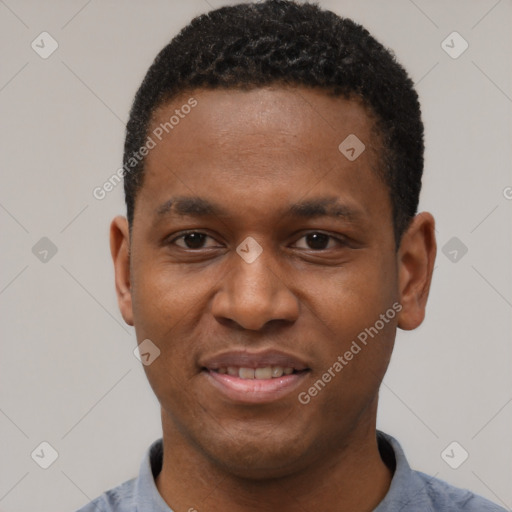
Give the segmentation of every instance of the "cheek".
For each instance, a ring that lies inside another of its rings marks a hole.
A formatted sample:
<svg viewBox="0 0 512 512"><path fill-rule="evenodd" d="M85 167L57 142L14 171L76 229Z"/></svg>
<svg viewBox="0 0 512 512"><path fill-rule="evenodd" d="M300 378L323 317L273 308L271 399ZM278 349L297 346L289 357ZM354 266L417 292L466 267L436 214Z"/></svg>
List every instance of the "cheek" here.
<svg viewBox="0 0 512 512"><path fill-rule="evenodd" d="M167 334L185 324L190 325L197 316L197 311L205 300L205 295L211 283L202 279L199 272L194 273L184 272L177 267L164 262L159 262L157 258L148 257L146 261L152 261L147 265L139 265L133 276L132 298L135 324L141 335L158 338L167 338Z"/></svg>
<svg viewBox="0 0 512 512"><path fill-rule="evenodd" d="M397 297L395 272L392 260L386 264L376 258L372 261L367 257L350 263L344 268L339 268L336 272L321 279L312 274L308 280L307 273L300 277L305 289L318 290L311 294L314 311L320 319L343 338L356 335L366 327L372 325L391 307Z"/></svg>
<svg viewBox="0 0 512 512"><path fill-rule="evenodd" d="M347 417L356 416L371 402L376 395L389 363L393 348L396 330L396 311L388 294L374 286L349 288L347 281L335 282L331 279L328 290L313 308L313 332L323 332L318 341L322 344L315 349L319 364L307 385L302 391L316 401L316 407L324 412L334 428L347 421ZM327 381L324 392L324 381ZM338 288L344 284L345 288Z"/></svg>
<svg viewBox="0 0 512 512"><path fill-rule="evenodd" d="M322 347L322 353L317 353L318 360L322 362L313 380L321 379L325 371L336 376L329 385L331 392L324 395L324 399L338 410L346 410L357 403L362 403L376 391L387 368L392 351L396 332L397 312L393 307L395 303L394 280L394 272L391 259L387 264L376 258L371 262L362 258L360 262L353 262L329 277L320 281L314 276L303 281L304 285L318 290L312 297L310 308L312 314L310 318L312 332L318 332L325 343ZM326 374L325 379L332 378Z"/></svg>
<svg viewBox="0 0 512 512"><path fill-rule="evenodd" d="M188 385L189 380L197 373L195 358L199 338L197 334L198 324L196 310L202 306L192 286L185 286L184 280L176 276L170 276L168 272L157 272L155 268L148 268L144 273L140 273L134 284L133 299L134 320L138 344L148 339L157 347L158 356L151 364L143 366L148 381L159 402L168 411L189 410L188 405L197 401L197 397L191 395L192 390ZM187 279L188 285L192 284Z"/></svg>
<svg viewBox="0 0 512 512"><path fill-rule="evenodd" d="M151 264L138 266L134 274L132 294L134 320L138 343L149 338L157 347L160 352L158 357L150 366L144 366L148 379L157 396L167 399L179 388L183 393L183 384L198 373L196 357L200 350L204 335L205 314L216 281L198 268L192 272L183 270L166 262L158 262L156 258L148 258Z"/></svg>

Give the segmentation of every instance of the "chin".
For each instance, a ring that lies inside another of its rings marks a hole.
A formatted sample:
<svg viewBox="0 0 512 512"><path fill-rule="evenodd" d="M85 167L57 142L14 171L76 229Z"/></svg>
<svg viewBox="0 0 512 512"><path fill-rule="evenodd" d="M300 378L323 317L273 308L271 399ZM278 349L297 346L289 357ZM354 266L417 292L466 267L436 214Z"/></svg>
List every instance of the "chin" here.
<svg viewBox="0 0 512 512"><path fill-rule="evenodd" d="M224 453L222 459L218 458L214 462L218 465L226 472L240 479L253 480L258 481L283 478L288 476L298 471L298 464L302 461L301 457L292 457L285 459L279 454L274 453L270 454L259 454L255 458L253 454L235 454L231 455Z"/></svg>
<svg viewBox="0 0 512 512"><path fill-rule="evenodd" d="M308 457L304 456L308 450L304 441L304 436L291 435L280 429L267 428L264 434L260 433L252 435L246 432L242 436L234 434L231 436L224 431L221 439L209 439L206 445L205 454L213 464L221 467L225 471L239 478L255 480L273 479L287 476L299 470L302 465L306 465Z"/></svg>

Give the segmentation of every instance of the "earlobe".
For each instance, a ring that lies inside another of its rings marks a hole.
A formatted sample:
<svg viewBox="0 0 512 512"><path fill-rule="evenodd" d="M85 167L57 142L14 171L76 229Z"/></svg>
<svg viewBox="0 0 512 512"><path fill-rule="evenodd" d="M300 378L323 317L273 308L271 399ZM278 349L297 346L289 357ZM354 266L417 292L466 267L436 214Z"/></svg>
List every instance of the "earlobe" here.
<svg viewBox="0 0 512 512"><path fill-rule="evenodd" d="M131 291L130 266L130 234L127 219L121 216L119 216L113 219L110 229L110 247L114 265L116 293L118 300L118 304L123 318L127 324L133 326L133 315Z"/></svg>
<svg viewBox="0 0 512 512"><path fill-rule="evenodd" d="M422 212L414 217L406 231L403 235L397 256L398 274L398 282L400 301L402 308L398 317L398 327L405 330L411 330L417 328L423 321L432 278L433 269L436 255L435 222L431 214L427 212Z"/></svg>

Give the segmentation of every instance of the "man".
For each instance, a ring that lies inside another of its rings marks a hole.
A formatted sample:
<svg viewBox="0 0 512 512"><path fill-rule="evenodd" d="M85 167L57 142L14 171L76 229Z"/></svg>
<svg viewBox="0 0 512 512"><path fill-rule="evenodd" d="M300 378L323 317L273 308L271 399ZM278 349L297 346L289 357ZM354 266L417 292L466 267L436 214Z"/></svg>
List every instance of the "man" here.
<svg viewBox="0 0 512 512"><path fill-rule="evenodd" d="M161 406L163 438L150 447L139 476L97 498L81 511L282 511L495 511L504 510L482 498L411 469L396 439L375 430L379 387L390 360L397 328L412 330L423 322L436 252L433 216L417 212L423 165L423 130L418 99L404 68L362 27L313 5L271 0L217 9L192 21L156 58L137 93L127 127L124 166L127 219L118 216L111 224L111 244L119 304L124 320L135 327L144 369Z"/></svg>

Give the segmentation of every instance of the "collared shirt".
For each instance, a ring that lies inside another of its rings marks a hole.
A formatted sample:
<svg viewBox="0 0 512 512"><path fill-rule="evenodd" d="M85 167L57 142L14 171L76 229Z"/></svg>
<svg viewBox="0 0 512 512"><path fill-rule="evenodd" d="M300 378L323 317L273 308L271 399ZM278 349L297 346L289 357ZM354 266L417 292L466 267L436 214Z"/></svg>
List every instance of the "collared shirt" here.
<svg viewBox="0 0 512 512"><path fill-rule="evenodd" d="M411 469L400 445L393 437L378 431L379 450L384 461L394 472L390 487L385 497L373 512L506 512L505 509L469 491L454 487L443 481ZM173 512L160 495L154 480L161 470L163 458L163 444L161 438L152 444L143 459L138 477L128 481L106 492L76 512Z"/></svg>

